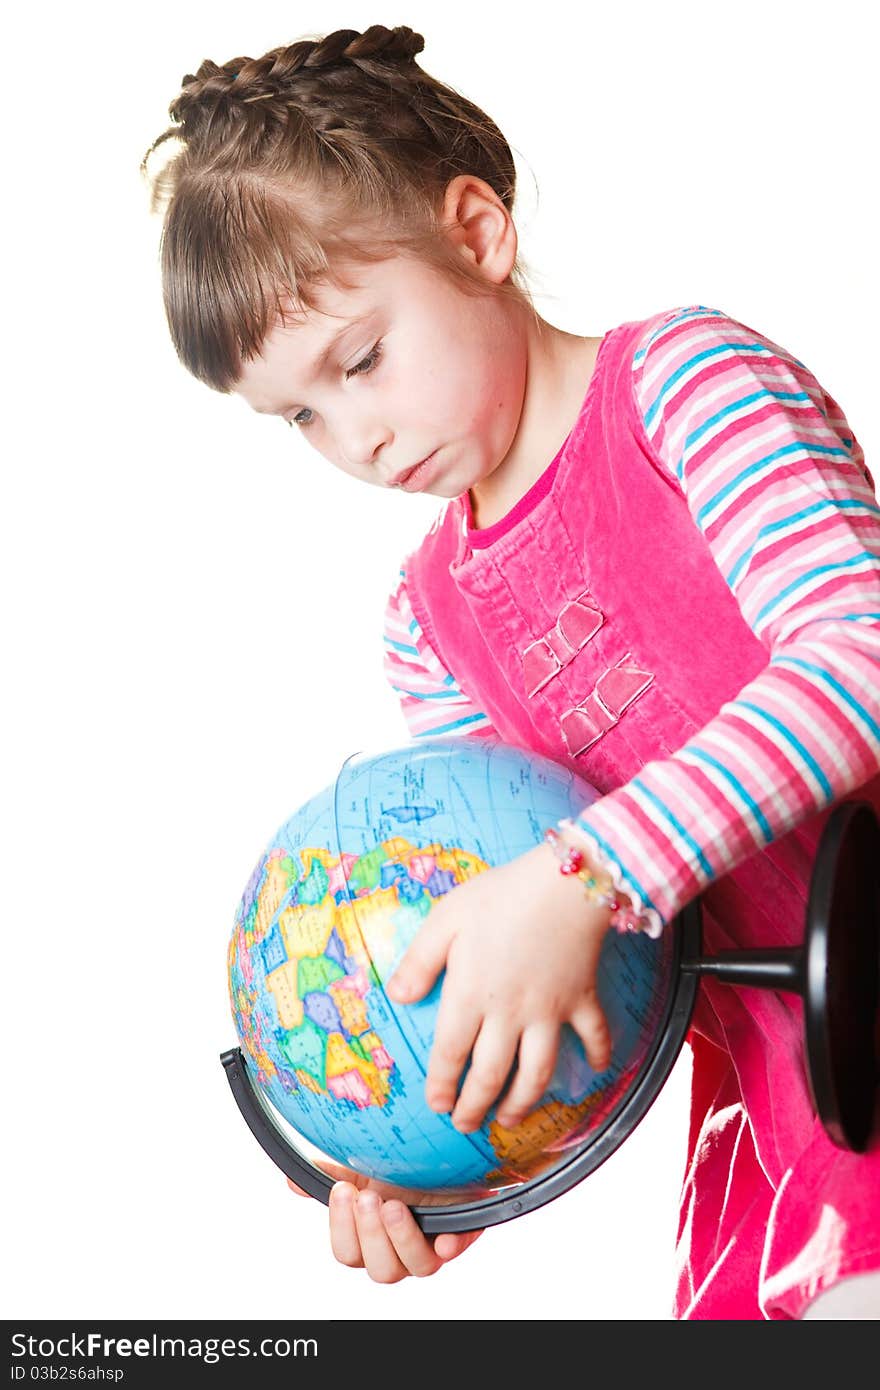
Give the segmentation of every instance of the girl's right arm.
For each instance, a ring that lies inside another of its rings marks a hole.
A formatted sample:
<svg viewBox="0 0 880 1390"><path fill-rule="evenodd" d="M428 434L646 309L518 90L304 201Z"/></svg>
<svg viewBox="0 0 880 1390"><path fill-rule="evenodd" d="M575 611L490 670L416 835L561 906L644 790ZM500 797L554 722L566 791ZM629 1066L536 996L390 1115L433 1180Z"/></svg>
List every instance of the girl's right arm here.
<svg viewBox="0 0 880 1390"><path fill-rule="evenodd" d="M409 601L405 567L399 572L397 585L386 604L384 634L384 668L386 677L398 698L405 723L413 739L452 734L474 736L490 736L496 732L488 716L461 688L440 660L422 630Z"/></svg>

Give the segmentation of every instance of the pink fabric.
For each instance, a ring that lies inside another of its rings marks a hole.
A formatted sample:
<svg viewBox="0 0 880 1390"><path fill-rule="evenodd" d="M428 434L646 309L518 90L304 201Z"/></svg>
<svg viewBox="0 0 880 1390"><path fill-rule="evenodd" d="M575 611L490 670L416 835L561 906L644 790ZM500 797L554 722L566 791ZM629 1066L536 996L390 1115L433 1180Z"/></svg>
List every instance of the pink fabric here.
<svg viewBox="0 0 880 1390"><path fill-rule="evenodd" d="M549 493L565 446L564 444L551 462L532 486L507 514L491 525L480 529L472 528L473 515L469 495L465 494L460 500L464 509L468 543L472 549L486 548L514 527L518 521L527 515L539 501Z"/></svg>
<svg viewBox="0 0 880 1390"><path fill-rule="evenodd" d="M536 693L589 641L604 621L603 616L591 602L589 596L584 593L564 606L556 621L541 638L527 646L523 654L523 675L526 692L530 696Z"/></svg>
<svg viewBox="0 0 880 1390"><path fill-rule="evenodd" d="M682 491L654 455L633 399L632 356L647 327L641 320L606 333L576 426L546 475L479 549L470 544L467 498L456 499L407 563L408 590L415 616L440 660L486 714L501 737L559 760L606 793L634 777L648 760L672 755L767 665L768 651L750 630L688 511ZM813 1112L805 1068L800 998L787 993L737 988L706 979L700 986L691 1033L694 1073L687 1173L682 1192L675 1316L682 1319L796 1318L816 1292L844 1275L880 1266L880 1140L864 1155L852 1155L832 1145ZM738 946L795 945L802 939L810 875L826 810L711 883L701 897L705 953ZM574 603L594 617L575 625L573 642L563 617ZM852 796L869 797L880 810L880 777ZM544 665L527 654L545 649Z"/></svg>

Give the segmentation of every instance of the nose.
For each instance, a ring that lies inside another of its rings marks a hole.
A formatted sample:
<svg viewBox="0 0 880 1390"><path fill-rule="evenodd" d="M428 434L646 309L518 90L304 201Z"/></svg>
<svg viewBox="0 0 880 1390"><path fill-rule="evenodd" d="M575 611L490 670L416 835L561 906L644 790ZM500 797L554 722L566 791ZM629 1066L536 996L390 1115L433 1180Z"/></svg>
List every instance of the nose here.
<svg viewBox="0 0 880 1390"><path fill-rule="evenodd" d="M391 441L393 434L389 427L374 419L350 422L337 433L337 442L341 457L346 466L363 470L377 464L385 448Z"/></svg>

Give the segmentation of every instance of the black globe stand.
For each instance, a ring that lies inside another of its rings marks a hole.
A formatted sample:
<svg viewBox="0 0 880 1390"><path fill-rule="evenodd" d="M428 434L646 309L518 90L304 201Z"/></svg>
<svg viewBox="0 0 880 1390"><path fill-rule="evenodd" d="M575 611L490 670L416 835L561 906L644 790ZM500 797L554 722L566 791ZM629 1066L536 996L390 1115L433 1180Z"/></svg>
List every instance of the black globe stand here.
<svg viewBox="0 0 880 1390"><path fill-rule="evenodd" d="M534 1210L572 1188L615 1152L649 1110L669 1076L683 1044L690 1023L699 981L696 973L685 974L680 968L685 958L696 959L700 949L701 925L699 902L691 902L676 919L673 940L672 978L677 982L670 991L664 1015L658 1027L656 1045L627 1092L625 1108L612 1114L602 1128L591 1134L588 1145L575 1149L565 1161L526 1183L483 1194L421 1194L407 1203L424 1234L470 1231L496 1225ZM241 1048L231 1049L220 1055L236 1103L251 1132L280 1170L310 1195L328 1204L334 1180L289 1141L255 1080ZM392 1195L387 1185L381 1185L386 1195ZM400 1190L393 1194L408 1199Z"/></svg>
<svg viewBox="0 0 880 1390"><path fill-rule="evenodd" d="M299 1185L310 1195L327 1203L333 1182L303 1155L288 1141L253 1081L241 1048L233 1048L221 1054L221 1061L225 1069L228 1082L241 1113L251 1131L264 1150L285 1175Z"/></svg>
<svg viewBox="0 0 880 1390"><path fill-rule="evenodd" d="M414 1217L425 1234L478 1229L503 1222L535 1209L573 1187L608 1158L631 1133L653 1103L668 1078L686 1038L701 976L708 976L730 985L795 993L802 996L807 1073L814 1107L830 1139L839 1147L863 1153L871 1136L880 1074L877 1028L880 999L880 820L869 802L841 802L828 818L818 849L811 881L802 946L726 952L703 958L700 901L689 904L675 921L674 983L653 1052L627 1096L625 1107L568 1159L524 1184L463 1200L459 1195L417 1194L428 1202L410 1202ZM254 1081L240 1047L220 1054L227 1079L241 1114L260 1145L281 1171L310 1195L328 1204L334 1180L290 1142Z"/></svg>
<svg viewBox="0 0 880 1390"><path fill-rule="evenodd" d="M880 822L869 803L845 801L834 809L823 832L811 881L803 943L800 947L723 952L710 959L683 959L681 970L709 976L734 985L797 993L802 997L807 1071L814 1107L832 1141L839 1147L863 1153L871 1136L877 1097L878 1055L877 1021L880 998Z"/></svg>

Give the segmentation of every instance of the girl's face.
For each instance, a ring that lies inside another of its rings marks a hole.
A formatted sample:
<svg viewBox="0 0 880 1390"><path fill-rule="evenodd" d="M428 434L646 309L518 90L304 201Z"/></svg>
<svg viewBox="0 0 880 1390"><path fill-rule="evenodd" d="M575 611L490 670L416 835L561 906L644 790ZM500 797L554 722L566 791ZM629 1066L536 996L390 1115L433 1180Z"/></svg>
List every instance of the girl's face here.
<svg viewBox="0 0 880 1390"><path fill-rule="evenodd" d="M526 392L527 330L510 302L489 296L469 296L432 267L410 257L396 256L381 262L344 268L355 289L322 288L316 311L310 311L295 325L278 327L266 338L260 357L246 363L235 389L256 412L280 415L303 434L307 442L335 466L363 482L451 498L478 486L502 464L517 433Z"/></svg>

